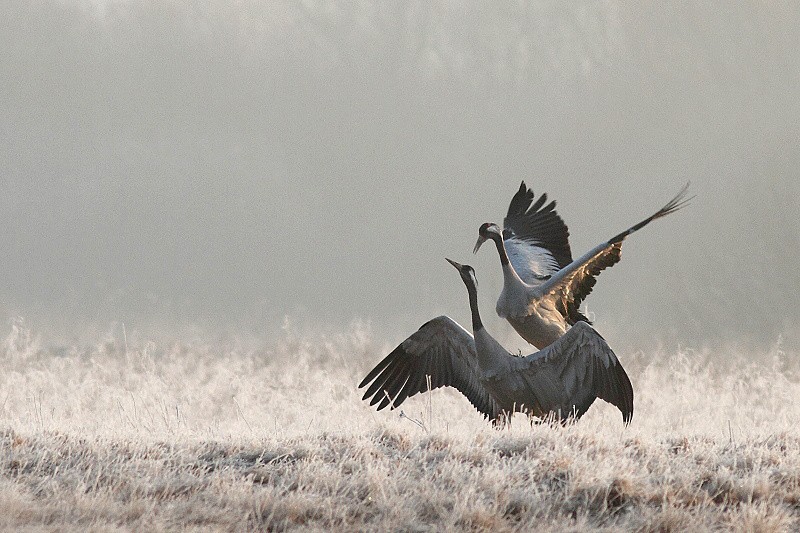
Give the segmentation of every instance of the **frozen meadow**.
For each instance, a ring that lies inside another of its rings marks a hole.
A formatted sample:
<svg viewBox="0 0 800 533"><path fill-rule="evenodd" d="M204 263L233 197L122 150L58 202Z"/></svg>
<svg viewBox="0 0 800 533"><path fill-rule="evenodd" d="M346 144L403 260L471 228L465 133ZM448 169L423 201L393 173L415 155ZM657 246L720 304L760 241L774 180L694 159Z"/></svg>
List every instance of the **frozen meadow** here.
<svg viewBox="0 0 800 533"><path fill-rule="evenodd" d="M307 530L339 531L800 530L800 305L800 223L800 98L800 2L704 2L369 0L1 0L0 16L0 531ZM499 222L522 178L539 194L548 193L570 228L573 254L580 254L659 207L683 182L692 181L693 206L626 243L623 264L604 273L588 303L634 384L636 413L626 428L617 410L598 401L578 424L553 427L516 418L509 429L494 431L459 394L445 389L413 397L398 410L377 413L355 387L375 363L423 322L445 312L467 325L466 297L445 257L469 261L477 269L488 328L502 279L493 253L469 255L480 222ZM280 325L284 315L324 327ZM375 324L348 321L370 316Z"/></svg>
<svg viewBox="0 0 800 533"><path fill-rule="evenodd" d="M356 323L343 332L301 332L287 323L277 341L231 337L206 340L201 333L171 340L148 340L117 325L90 345L50 348L20 320L13 321L3 343L0 382L0 528L60 530L282 530L286 529L347 530L606 530L673 531L725 529L748 531L789 531L800 526L800 407L800 365L777 345L761 354L682 350L669 353L618 353L635 385L636 401L633 423L625 429L615 408L598 401L579 423L568 426L532 425L517 415L510 429L494 431L459 393L447 389L411 398L398 410L377 413L361 400L356 384L392 345L374 336L368 324Z"/></svg>

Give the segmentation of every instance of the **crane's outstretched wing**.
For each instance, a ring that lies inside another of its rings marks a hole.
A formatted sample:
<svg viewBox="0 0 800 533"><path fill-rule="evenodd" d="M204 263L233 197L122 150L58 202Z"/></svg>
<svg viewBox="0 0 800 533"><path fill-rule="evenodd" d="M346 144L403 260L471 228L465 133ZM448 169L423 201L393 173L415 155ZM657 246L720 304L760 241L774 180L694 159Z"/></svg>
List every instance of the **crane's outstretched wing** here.
<svg viewBox="0 0 800 533"><path fill-rule="evenodd" d="M534 193L522 181L519 189L512 199L504 223L504 244L512 266L523 281L529 284L538 284L568 265L572 262L568 228L555 209L556 201L547 202L547 193L543 194L534 202ZM579 310L579 303L568 301L557 301L557 309L570 325L580 321L591 323Z"/></svg>
<svg viewBox="0 0 800 533"><path fill-rule="evenodd" d="M624 422L628 424L632 420L634 396L631 383L619 360L600 334L587 324L580 321L569 329L562 337L539 352L513 361L513 371L517 376L518 387L525 388L526 403L542 414L552 413L563 419L569 416L581 417L597 397L619 408Z"/></svg>
<svg viewBox="0 0 800 533"><path fill-rule="evenodd" d="M628 236L655 220L666 216L684 207L692 198L685 198L689 186L688 182L672 200L652 215L615 236L611 239L597 246L556 273L538 287L544 298L550 297L555 299L560 309L569 309L572 305L576 310L585 297L590 294L596 282L596 276L605 269L620 261L622 241ZM537 302L531 302L533 306Z"/></svg>
<svg viewBox="0 0 800 533"><path fill-rule="evenodd" d="M445 386L454 387L467 397L474 407L486 417L495 419L500 411L497 405L480 382L475 343L472 335L448 316L440 316L429 321L398 346L371 370L359 385L361 389L371 382L362 399L366 400L371 397L370 405L378 405L378 411L390 404L392 409L400 405L409 397L429 390L427 376L430 376L430 390Z"/></svg>
<svg viewBox="0 0 800 533"><path fill-rule="evenodd" d="M519 189L510 202L507 214L504 220L504 241L514 237L531 245L543 248L549 252L558 264L560 269L573 262L569 243L569 231L567 226L555 210L556 204L555 200L547 203L547 194L543 194L534 202L535 195L532 190L527 188L523 180Z"/></svg>

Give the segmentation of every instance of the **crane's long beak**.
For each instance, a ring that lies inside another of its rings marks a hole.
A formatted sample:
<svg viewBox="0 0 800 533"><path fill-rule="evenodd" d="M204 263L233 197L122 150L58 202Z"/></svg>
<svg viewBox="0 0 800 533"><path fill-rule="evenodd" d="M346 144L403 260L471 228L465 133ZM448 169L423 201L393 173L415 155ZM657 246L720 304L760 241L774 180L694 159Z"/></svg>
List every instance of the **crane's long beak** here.
<svg viewBox="0 0 800 533"><path fill-rule="evenodd" d="M487 239L483 236L479 236L473 251L474 255L478 251L481 246Z"/></svg>
<svg viewBox="0 0 800 533"><path fill-rule="evenodd" d="M456 262L449 259L450 258L445 258L447 261L457 269L460 271L461 271L462 267L462 265Z"/></svg>

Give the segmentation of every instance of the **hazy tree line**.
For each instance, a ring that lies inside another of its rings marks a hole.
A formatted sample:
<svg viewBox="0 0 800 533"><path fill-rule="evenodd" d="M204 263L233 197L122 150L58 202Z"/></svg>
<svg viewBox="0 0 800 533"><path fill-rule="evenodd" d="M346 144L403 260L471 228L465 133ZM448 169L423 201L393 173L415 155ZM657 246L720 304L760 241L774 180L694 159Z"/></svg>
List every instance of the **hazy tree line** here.
<svg viewBox="0 0 800 533"><path fill-rule="evenodd" d="M359 316L396 316L404 326L439 308L446 271L416 282L431 256L440 257L441 242L425 243L403 221L424 225L433 209L460 230L462 213L491 202L486 212L500 214L519 179L525 178L563 200L576 185L590 193L575 196L569 222L583 216L616 226L654 206L685 179L693 179L700 195L691 224L675 222L675 257L649 257L642 289L618 296L612 287L602 295L618 316L653 315L640 334L652 333L661 316L672 329L700 339L734 330L761 339L773 338L798 322L792 287L800 286L797 164L800 10L794 2L713 4L682 2L631 5L615 2L550 2L309 1L305 2L133 0L129 1L7 0L0 7L0 224L0 285L4 310L77 319L199 320L214 317L263 325L286 313L310 314L331 321ZM474 193L485 181L502 184L501 192L482 199ZM642 209L609 215L602 199ZM677 294L684 306L678 311L652 294ZM577 250L595 243L598 233L578 236ZM648 185L661 176L671 182L649 196ZM468 198L470 203L452 205L452 198Z"/></svg>

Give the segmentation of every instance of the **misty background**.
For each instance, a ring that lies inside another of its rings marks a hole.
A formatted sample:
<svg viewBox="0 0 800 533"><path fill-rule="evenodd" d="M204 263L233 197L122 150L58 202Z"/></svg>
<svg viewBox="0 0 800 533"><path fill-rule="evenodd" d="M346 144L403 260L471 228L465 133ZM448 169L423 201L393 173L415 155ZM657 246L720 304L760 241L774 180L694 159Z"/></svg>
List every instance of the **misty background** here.
<svg viewBox="0 0 800 533"><path fill-rule="evenodd" d="M499 338L512 339L511 329L493 314L502 276L492 247L471 254L481 222L500 221L522 179L538 194L547 191L570 228L573 255L577 256L664 205L688 180L696 197L689 207L642 230L625 242L622 262L603 273L587 303L599 329L617 349L735 346L799 348L800 214L800 5L794 2L665 3L579 2L342 1L4 0L0 9L0 319L22 316L42 334L68 338L89 328L124 323L129 331L177 331L185 327L275 334L288 318L308 328L342 328L359 319L391 342L404 338L429 318L446 313L468 326L467 292L444 256L476 266L483 316Z"/></svg>

